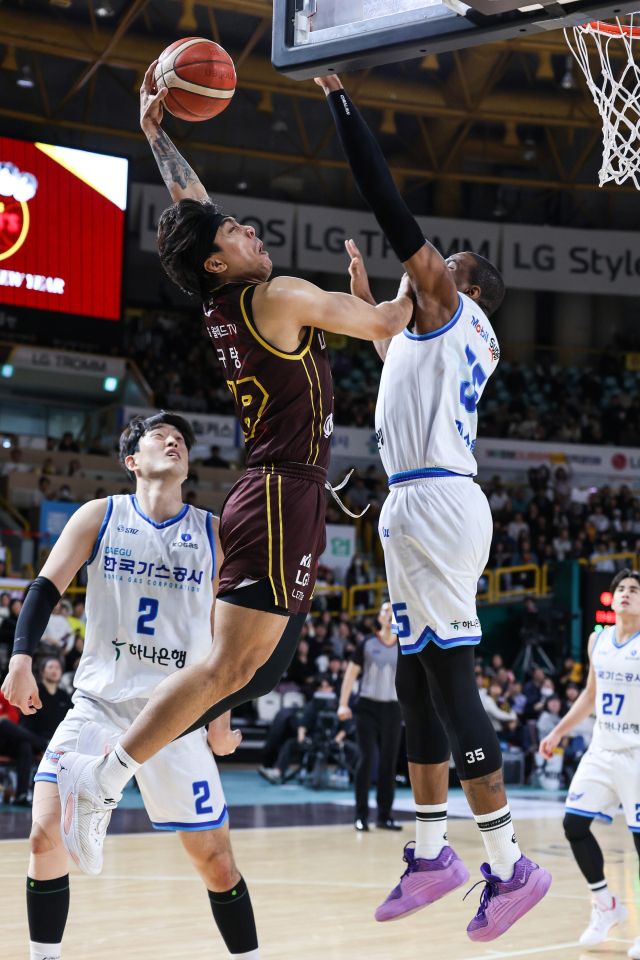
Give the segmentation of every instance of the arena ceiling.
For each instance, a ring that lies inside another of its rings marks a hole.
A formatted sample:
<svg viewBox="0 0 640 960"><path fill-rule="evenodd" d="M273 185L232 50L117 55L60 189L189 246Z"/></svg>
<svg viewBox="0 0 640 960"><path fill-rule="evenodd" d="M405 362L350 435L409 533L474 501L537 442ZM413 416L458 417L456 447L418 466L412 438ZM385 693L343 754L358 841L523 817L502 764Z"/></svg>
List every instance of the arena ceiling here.
<svg viewBox="0 0 640 960"><path fill-rule="evenodd" d="M189 125L168 117L165 127L211 191L246 191L254 195L338 206L359 205L323 96L312 81L295 82L277 74L270 65L271 3L266 0L3 0L0 8L0 134L126 155L133 163L132 180L160 182L138 122L138 89L145 69L173 39L194 34L213 37L228 50L237 65L238 87L230 108L216 120ZM587 226L636 227L638 208L634 186L597 187L602 125L579 68L570 61L562 31L535 37L502 42L348 74L344 84L379 137L401 190L416 213Z"/></svg>

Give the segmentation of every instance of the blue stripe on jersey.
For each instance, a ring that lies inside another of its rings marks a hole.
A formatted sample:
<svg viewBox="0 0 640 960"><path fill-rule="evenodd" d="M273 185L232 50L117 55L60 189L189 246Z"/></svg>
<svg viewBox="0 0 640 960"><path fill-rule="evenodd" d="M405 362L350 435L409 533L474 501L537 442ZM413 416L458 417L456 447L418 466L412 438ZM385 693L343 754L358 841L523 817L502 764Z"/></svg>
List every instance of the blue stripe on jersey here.
<svg viewBox="0 0 640 960"><path fill-rule="evenodd" d="M105 533L109 521L113 511L113 499L110 495L108 498L108 504L105 516L102 523L94 548L90 557L87 562L87 564L91 564L95 558L100 545Z"/></svg>
<svg viewBox="0 0 640 960"><path fill-rule="evenodd" d="M213 568L212 571L212 579L214 579L216 574L216 560L215 543L212 524L212 514L207 512L206 528L212 555Z"/></svg>
<svg viewBox="0 0 640 960"><path fill-rule="evenodd" d="M580 816L600 819L608 823L612 823L612 818L605 814L599 812L587 811L565 805L565 812L574 814Z"/></svg>
<svg viewBox="0 0 640 960"><path fill-rule="evenodd" d="M38 772L34 778L34 782L40 781L44 781L57 783L57 775L52 773L46 772Z"/></svg>
<svg viewBox="0 0 640 960"><path fill-rule="evenodd" d="M419 652L431 641L443 649L466 645L476 645L482 640L482 635L462 637L455 637L448 639L441 639L428 625L418 639L413 644L405 645L400 645L401 653L408 654Z"/></svg>
<svg viewBox="0 0 640 960"><path fill-rule="evenodd" d="M631 637L626 642L622 644L618 644L616 641L616 626L614 626L613 630L612 645L617 649L621 649L629 643L636 639L640 635L640 631L635 634ZM595 649L595 642L594 647Z"/></svg>
<svg viewBox="0 0 640 960"><path fill-rule="evenodd" d="M457 311L449 322L442 327L435 331L421 335L411 334L405 329L404 334L408 339L419 341L433 339L442 335L450 330L457 322L461 314L463 307L463 302L459 293L459 305Z"/></svg>
<svg viewBox="0 0 640 960"><path fill-rule="evenodd" d="M135 510L139 515L142 518L156 529L163 529L177 523L185 517L189 509L189 505L185 504L179 514L161 523L157 523L150 518L142 511L135 495L130 495L132 504Z"/></svg>
<svg viewBox="0 0 640 960"><path fill-rule="evenodd" d="M228 819L228 811L225 805L221 814L216 820L201 822L191 822L187 823L181 822L169 822L163 823L151 822L154 829L160 830L179 831L194 832L220 828Z"/></svg>
<svg viewBox="0 0 640 960"><path fill-rule="evenodd" d="M393 474L388 478L388 482L389 486L409 480L444 477L459 477L468 478L473 476L472 474L464 475L458 474L443 468L432 467L434 468L424 468Z"/></svg>

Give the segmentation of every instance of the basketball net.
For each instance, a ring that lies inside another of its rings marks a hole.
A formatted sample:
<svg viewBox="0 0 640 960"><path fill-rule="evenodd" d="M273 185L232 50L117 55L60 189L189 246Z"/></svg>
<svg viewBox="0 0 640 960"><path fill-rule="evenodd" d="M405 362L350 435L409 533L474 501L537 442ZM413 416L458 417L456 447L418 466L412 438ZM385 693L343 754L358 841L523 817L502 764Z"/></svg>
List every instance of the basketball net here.
<svg viewBox="0 0 640 960"><path fill-rule="evenodd" d="M564 30L568 45L582 70L603 122L603 155L599 178L600 187L611 180L620 185L630 177L639 190L640 186L638 178L640 167L640 65L634 59L634 38L640 45L640 13L628 16L629 24L622 23L617 17L614 23L597 21L573 28L573 44L568 29Z"/></svg>

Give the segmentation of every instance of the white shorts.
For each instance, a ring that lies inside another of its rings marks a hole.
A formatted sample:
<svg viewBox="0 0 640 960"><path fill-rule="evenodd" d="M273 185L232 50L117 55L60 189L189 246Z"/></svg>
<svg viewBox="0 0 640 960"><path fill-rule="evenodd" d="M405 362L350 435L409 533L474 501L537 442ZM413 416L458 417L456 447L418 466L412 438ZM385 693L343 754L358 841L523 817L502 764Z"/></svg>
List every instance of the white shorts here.
<svg viewBox="0 0 640 960"><path fill-rule="evenodd" d="M205 831L221 827L229 819L224 796L214 756L207 742L204 728L167 745L138 769L136 778L146 810L155 830ZM112 703L90 698L78 691L73 696L74 706L57 729L39 766L35 781L57 782L56 770L59 759L65 752L76 751L99 755L114 746L146 704L146 700L136 699ZM78 744L82 731L82 742Z"/></svg>
<svg viewBox="0 0 640 960"><path fill-rule="evenodd" d="M587 817L596 817L610 824L622 804L628 828L633 832L640 833L640 748L612 751L591 745L583 757L571 782L565 808L567 812Z"/></svg>
<svg viewBox="0 0 640 960"><path fill-rule="evenodd" d="M481 639L481 628L476 609L477 583L485 568L490 549L493 523L487 499L480 487L468 477L444 477L417 480L393 485L381 512L379 529L384 551L389 591L394 613L394 627L403 653L420 652L431 639L441 647L478 644Z"/></svg>

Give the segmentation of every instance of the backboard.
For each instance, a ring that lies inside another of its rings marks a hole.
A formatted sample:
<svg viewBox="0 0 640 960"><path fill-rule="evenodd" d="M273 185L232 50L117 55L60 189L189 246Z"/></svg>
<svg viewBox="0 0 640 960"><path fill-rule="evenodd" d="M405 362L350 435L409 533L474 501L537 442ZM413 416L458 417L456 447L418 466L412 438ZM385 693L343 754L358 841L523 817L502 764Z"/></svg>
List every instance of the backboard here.
<svg viewBox="0 0 640 960"><path fill-rule="evenodd" d="M277 71L295 79L308 79L323 74L344 72L495 41L520 37L632 13L638 6L638 0L549 0L518 8L522 0L471 0L470 5L459 0L315 0L274 0L273 19L272 63Z"/></svg>

